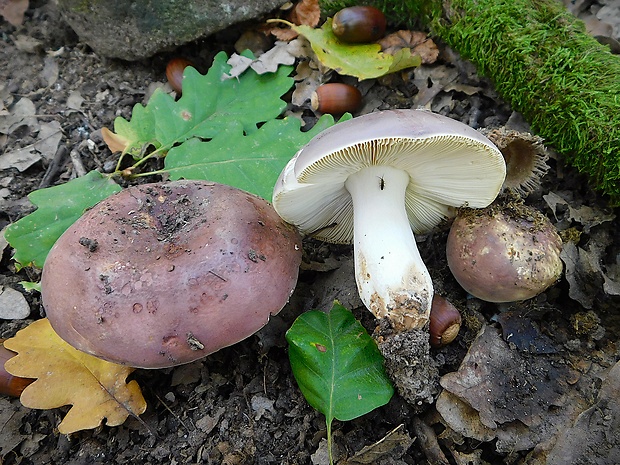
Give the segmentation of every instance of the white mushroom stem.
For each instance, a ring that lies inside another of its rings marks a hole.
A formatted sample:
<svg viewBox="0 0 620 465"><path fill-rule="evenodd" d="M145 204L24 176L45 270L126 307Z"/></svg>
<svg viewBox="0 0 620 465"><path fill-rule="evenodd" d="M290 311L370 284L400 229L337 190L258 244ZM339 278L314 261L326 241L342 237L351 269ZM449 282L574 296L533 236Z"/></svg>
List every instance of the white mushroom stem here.
<svg viewBox="0 0 620 465"><path fill-rule="evenodd" d="M423 327L428 322L433 293L432 281L419 253L407 216L405 206L405 191L410 180L409 175L405 171L386 166L370 166L350 175L344 184L352 197L354 213L354 255L356 280L360 297L369 310L378 318L388 317L398 330Z"/></svg>

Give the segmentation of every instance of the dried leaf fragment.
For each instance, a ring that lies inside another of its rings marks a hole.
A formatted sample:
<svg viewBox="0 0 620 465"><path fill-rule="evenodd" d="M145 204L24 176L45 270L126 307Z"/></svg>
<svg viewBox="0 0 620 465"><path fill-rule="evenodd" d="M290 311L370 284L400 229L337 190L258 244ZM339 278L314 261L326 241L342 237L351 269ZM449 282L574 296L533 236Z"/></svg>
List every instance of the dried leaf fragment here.
<svg viewBox="0 0 620 465"><path fill-rule="evenodd" d="M300 0L290 12L290 21L299 25L307 25L312 27L316 27L320 20L321 11L318 0Z"/></svg>
<svg viewBox="0 0 620 465"><path fill-rule="evenodd" d="M293 6L293 7L288 13L286 19L292 23L299 25L304 25L312 27L316 27L320 20L320 16L321 12L318 0L301 0ZM269 32L280 40L283 41L289 41L298 37L299 33L291 29L285 29L273 24L270 27Z"/></svg>
<svg viewBox="0 0 620 465"><path fill-rule="evenodd" d="M123 423L129 415L138 416L146 410L146 404L136 380L126 383L126 378L135 369L105 361L79 351L60 338L53 330L47 319L42 319L34 322L11 338L4 342L5 347L18 354L5 363L5 368L11 375L37 379L23 391L20 400L24 406L36 409L49 409L67 405L73 405L58 427L61 434L68 434L79 430L97 428L105 418L107 426L117 426Z"/></svg>
<svg viewBox="0 0 620 465"><path fill-rule="evenodd" d="M384 53L395 54L402 49L410 49L412 55L419 55L423 64L432 64L437 60L439 53L437 45L430 39L426 33L417 31L400 30L386 36L378 42Z"/></svg>
<svg viewBox="0 0 620 465"><path fill-rule="evenodd" d="M280 65L291 65L295 63L296 56L295 52L297 49L295 44L281 41L277 41L273 48L265 52L255 59L242 55L236 53L231 56L227 62L231 67L230 71L222 77L228 79L237 78L249 68L253 69L258 74L275 73Z"/></svg>
<svg viewBox="0 0 620 465"><path fill-rule="evenodd" d="M388 457L395 459L399 459L415 441L406 430L404 425L400 424L395 428L387 433L383 438L373 444L364 447L347 460L346 464L370 464L375 463L380 459Z"/></svg>
<svg viewBox="0 0 620 465"><path fill-rule="evenodd" d="M18 26L22 24L24 18L24 14L27 9L29 4L29 0L0 0L0 16L4 17L8 22L14 26Z"/></svg>

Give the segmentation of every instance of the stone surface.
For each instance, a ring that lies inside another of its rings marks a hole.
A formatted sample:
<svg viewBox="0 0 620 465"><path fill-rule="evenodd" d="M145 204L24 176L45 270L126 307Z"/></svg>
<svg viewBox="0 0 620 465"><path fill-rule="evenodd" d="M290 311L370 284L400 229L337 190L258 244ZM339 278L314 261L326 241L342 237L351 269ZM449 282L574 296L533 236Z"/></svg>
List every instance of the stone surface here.
<svg viewBox="0 0 620 465"><path fill-rule="evenodd" d="M282 4L283 0L144 0L119 0L112 2L105 0L58 0L59 7L65 19L78 35L82 41L86 43L99 55L127 60L137 60L211 34L239 22L257 17L274 9Z"/></svg>

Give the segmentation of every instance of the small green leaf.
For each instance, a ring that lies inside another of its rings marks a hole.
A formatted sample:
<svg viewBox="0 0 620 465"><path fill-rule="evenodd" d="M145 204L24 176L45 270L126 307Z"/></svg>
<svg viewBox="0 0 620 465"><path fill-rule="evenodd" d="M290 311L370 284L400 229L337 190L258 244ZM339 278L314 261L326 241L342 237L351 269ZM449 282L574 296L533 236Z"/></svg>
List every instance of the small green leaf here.
<svg viewBox="0 0 620 465"><path fill-rule="evenodd" d="M86 176L80 177L61 185L31 192L28 197L33 204L37 205L37 210L12 224L5 230L5 238L15 250L14 259L20 268L24 266L31 266L42 267L49 251L58 238L67 229L81 216L84 211L103 199L121 190L119 186L107 177L96 171L91 171Z"/></svg>
<svg viewBox="0 0 620 465"><path fill-rule="evenodd" d="M208 180L230 185L270 200L275 183L280 173L287 163L303 145L324 129L334 124L333 116L324 114L310 131L300 132L301 122L292 116L281 120L272 120L267 122L254 132L244 136L244 129L240 123L229 125L210 141L194 138L170 150L165 159L165 171L169 172L172 180L181 179ZM351 116L347 115L341 121Z"/></svg>
<svg viewBox="0 0 620 465"><path fill-rule="evenodd" d="M22 281L18 284L21 284L25 291L30 292L34 291L41 292L41 286L40 282Z"/></svg>
<svg viewBox="0 0 620 465"><path fill-rule="evenodd" d="M340 41L333 33L331 25L332 21L330 17L320 29L302 25L291 25L292 29L305 37L311 44L312 48L320 62L327 67L333 69L340 74L354 76L361 80L375 78L407 68L419 66L421 62L421 57L413 54L409 48L403 48L394 55L382 52L380 44L347 44Z"/></svg>
<svg viewBox="0 0 620 465"><path fill-rule="evenodd" d="M325 415L328 427L334 418L345 421L359 417L388 402L393 394L393 388L384 371L383 358L375 343L351 312L338 303L334 303L332 310L328 313L313 310L300 315L285 335L289 345L289 356L294 376L304 396L310 405Z"/></svg>
<svg viewBox="0 0 620 465"><path fill-rule="evenodd" d="M153 145L156 150L162 145L155 140L154 133L155 120L152 111L139 104L133 106L132 115L132 120L130 122L121 117L117 117L114 122L115 133L126 139L127 145L123 151L130 154L136 158L142 157L142 150L144 146Z"/></svg>
<svg viewBox="0 0 620 465"><path fill-rule="evenodd" d="M237 79L222 79L232 68L226 62L228 58L224 51L216 55L212 65L206 75L202 75L190 66L184 70L183 91L182 97L177 101L160 89L156 90L146 106L135 105L130 122L119 116L114 123L115 133L128 141L124 151L138 159L142 157L145 146L151 145L164 155L173 147L193 138L210 139L232 124L239 123L247 135L257 131L257 125L278 117L287 105L280 97L290 89L294 81L289 75L293 68L289 66L280 66L276 72L260 75L253 71L248 71Z"/></svg>

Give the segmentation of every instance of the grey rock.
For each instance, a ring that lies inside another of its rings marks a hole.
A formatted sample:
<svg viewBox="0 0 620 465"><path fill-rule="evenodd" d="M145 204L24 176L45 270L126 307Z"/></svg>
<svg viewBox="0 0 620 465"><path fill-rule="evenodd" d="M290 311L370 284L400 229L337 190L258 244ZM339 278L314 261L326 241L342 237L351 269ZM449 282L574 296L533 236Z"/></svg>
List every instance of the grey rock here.
<svg viewBox="0 0 620 465"><path fill-rule="evenodd" d="M108 0L58 0L60 11L67 22L75 31L83 42L87 44L99 55L127 60L137 60L211 34L242 21L258 17L280 6L284 0L118 0L112 2Z"/></svg>

